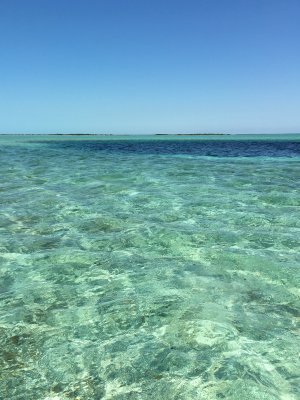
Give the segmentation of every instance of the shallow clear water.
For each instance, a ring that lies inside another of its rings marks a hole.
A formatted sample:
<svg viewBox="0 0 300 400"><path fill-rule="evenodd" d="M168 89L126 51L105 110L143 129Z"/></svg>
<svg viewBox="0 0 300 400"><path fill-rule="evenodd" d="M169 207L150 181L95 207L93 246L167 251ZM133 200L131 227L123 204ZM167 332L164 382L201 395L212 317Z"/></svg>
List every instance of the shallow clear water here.
<svg viewBox="0 0 300 400"><path fill-rule="evenodd" d="M0 211L0 349L0 399L143 399L226 399L291 400L300 398L299 325L300 307L299 271L300 215L300 136L289 135L272 138L264 136L206 137L134 137L0 137Z"/></svg>

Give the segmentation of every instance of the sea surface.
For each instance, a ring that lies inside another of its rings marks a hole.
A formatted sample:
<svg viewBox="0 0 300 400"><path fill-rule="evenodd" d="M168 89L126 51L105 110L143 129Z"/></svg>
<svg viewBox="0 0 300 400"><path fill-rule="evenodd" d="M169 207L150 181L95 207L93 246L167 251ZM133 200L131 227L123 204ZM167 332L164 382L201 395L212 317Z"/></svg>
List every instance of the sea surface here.
<svg viewBox="0 0 300 400"><path fill-rule="evenodd" d="M295 400L300 399L300 284L300 135L172 136L127 137L95 136L22 136L2 135L0 141L0 397L4 400L151 400Z"/></svg>

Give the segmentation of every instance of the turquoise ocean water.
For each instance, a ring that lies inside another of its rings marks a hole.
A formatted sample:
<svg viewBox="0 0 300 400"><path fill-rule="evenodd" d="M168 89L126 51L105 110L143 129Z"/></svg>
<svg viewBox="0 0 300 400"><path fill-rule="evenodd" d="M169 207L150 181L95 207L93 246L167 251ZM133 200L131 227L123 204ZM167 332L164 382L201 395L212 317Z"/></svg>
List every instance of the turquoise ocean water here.
<svg viewBox="0 0 300 400"><path fill-rule="evenodd" d="M299 327L300 305L299 273L300 263L300 135L255 136L163 137L0 136L0 153L0 398L5 400L130 399L187 400L191 399L274 400L295 400L300 398Z"/></svg>

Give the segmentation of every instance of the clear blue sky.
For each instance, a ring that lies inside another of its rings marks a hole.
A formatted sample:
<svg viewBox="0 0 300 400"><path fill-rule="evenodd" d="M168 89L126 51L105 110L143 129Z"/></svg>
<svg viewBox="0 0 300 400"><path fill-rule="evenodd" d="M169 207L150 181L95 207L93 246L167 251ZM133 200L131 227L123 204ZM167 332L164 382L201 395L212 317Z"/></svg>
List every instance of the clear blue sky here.
<svg viewBox="0 0 300 400"><path fill-rule="evenodd" d="M158 0L0 0L0 133L68 133L72 132L142 134L150 133L217 132L247 133L300 132L300 0L200 0L196 1Z"/></svg>

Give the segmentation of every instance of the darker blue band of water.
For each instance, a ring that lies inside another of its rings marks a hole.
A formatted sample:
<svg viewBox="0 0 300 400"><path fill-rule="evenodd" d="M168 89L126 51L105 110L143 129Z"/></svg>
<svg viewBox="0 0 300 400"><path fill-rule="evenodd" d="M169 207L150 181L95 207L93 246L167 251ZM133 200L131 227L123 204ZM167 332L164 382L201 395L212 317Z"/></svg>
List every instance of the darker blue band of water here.
<svg viewBox="0 0 300 400"><path fill-rule="evenodd" d="M186 155L216 157L300 157L300 142L296 141L254 141L244 140L238 141L234 140L165 140L167 141L159 140L133 140L127 139L125 140L79 140L35 141L33 142L46 144L51 147L85 151L131 154L150 154L173 155Z"/></svg>

